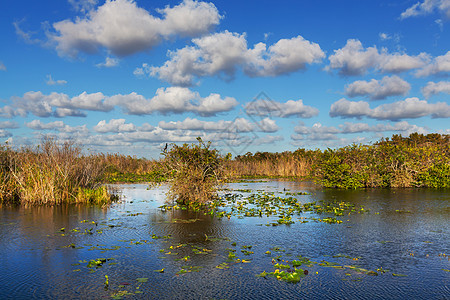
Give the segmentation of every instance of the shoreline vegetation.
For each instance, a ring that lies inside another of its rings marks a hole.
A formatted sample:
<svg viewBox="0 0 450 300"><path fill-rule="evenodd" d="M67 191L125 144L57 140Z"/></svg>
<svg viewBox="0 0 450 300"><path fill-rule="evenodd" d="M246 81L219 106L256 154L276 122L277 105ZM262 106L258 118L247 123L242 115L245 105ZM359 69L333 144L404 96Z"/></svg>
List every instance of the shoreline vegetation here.
<svg viewBox="0 0 450 300"><path fill-rule="evenodd" d="M104 172L104 168L98 156L94 155L88 156L82 156L82 148L72 143L67 142L60 144L52 138L46 138L36 147L24 147L18 150L13 150L8 145L0 147L0 204L45 205L56 205L66 203L86 203L103 204L110 203L115 197L101 181Z"/></svg>
<svg viewBox="0 0 450 300"><path fill-rule="evenodd" d="M130 183L169 182L171 189L169 193L171 198L185 204L191 202L201 203L200 198L205 199L213 197L216 185L228 181L253 178L286 178L300 180L311 180L327 188L349 189L372 188L450 188L450 134L422 134L414 133L406 137L394 135L390 138L384 138L371 145L351 145L337 149L315 150L300 149L278 153L260 152L239 155L232 159L230 154L223 156L216 150L210 148L210 143L204 143L199 137L198 144L177 146L173 144L162 152L163 158L154 160L117 154L97 154L83 155L82 148L72 143L61 143L51 138L45 138L39 146L22 148L15 150L7 145L0 146L0 204L53 205L64 203L81 203L108 204L116 198L107 188L106 183Z"/></svg>

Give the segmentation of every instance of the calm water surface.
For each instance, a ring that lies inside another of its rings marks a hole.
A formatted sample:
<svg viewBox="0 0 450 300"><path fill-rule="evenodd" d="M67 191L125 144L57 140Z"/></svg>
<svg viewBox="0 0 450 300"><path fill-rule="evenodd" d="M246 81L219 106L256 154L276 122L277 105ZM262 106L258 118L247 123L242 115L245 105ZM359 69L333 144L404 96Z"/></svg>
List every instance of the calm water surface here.
<svg viewBox="0 0 450 300"><path fill-rule="evenodd" d="M148 189L146 185L116 185L123 200L107 208L76 206L19 208L0 208L0 299L110 299L114 297L126 299L357 299L450 299L450 192L446 190L415 190L411 189L352 191L321 190L307 182L267 181L228 184L226 192L248 194L245 190L273 192L282 196L287 192L309 192L309 195L295 195L302 203L339 200L363 206L367 212L336 217L344 223L332 224L316 222L312 218L329 216L325 214L318 216L310 212L294 217L294 225L265 226L277 220L276 216L271 217L217 218L205 214L178 210L164 212L157 208L165 202L166 186ZM319 264L323 260L336 263L344 269L325 267L317 264L307 267L309 274L296 284L279 281L272 277L263 278L255 276L263 271L274 272L272 259L294 260L299 254ZM215 268L227 260L230 249L235 249L236 257L251 262L231 264L225 269ZM385 269L389 272L375 276L358 273L344 266L355 265L368 270ZM107 259L99 266L88 266L90 260ZM241 252L244 246L251 246L253 254L245 255ZM184 266L188 273L177 274ZM109 279L109 285L105 286L105 274ZM204 254L195 254L196 249Z"/></svg>

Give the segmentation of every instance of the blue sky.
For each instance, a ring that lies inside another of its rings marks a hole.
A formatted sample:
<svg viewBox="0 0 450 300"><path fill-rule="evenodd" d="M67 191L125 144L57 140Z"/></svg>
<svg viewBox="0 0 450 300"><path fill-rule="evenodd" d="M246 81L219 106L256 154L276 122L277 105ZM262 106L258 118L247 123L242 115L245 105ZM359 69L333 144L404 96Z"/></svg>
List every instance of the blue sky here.
<svg viewBox="0 0 450 300"><path fill-rule="evenodd" d="M394 1L208 1L53 0L3 1L0 7L0 139L17 147L37 144L46 134L80 143L87 150L157 158L165 143L194 142L197 136L210 141L225 153L230 152L234 155L260 151L280 152L300 148L333 148L355 143L369 143L394 134L408 135L413 132L450 134L450 36L449 32L450 0Z"/></svg>

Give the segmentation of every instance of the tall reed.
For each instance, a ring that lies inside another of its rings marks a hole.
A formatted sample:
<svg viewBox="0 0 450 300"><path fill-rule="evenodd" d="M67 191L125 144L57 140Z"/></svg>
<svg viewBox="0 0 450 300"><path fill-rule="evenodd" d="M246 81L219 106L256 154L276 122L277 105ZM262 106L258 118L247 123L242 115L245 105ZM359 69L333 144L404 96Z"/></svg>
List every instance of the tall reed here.
<svg viewBox="0 0 450 300"><path fill-rule="evenodd" d="M51 205L63 203L80 202L86 201L86 197L80 197L80 190L93 189L98 189L103 172L103 167L97 157L93 156L85 157L81 156L81 148L73 143L67 142L60 144L54 139L46 138L37 147L26 147L15 151L7 147L0 148L1 166L1 194L0 198L3 203L38 204L46 204ZM111 199L104 198L95 200L106 202ZM90 197L89 201L94 200Z"/></svg>
<svg viewBox="0 0 450 300"><path fill-rule="evenodd" d="M306 152L297 151L295 152L272 153L264 152L258 152L254 154L248 153L243 156L238 156L233 160L227 161L227 177L235 178L246 177L291 177L304 178L310 175L311 167L311 160L310 156L305 154Z"/></svg>

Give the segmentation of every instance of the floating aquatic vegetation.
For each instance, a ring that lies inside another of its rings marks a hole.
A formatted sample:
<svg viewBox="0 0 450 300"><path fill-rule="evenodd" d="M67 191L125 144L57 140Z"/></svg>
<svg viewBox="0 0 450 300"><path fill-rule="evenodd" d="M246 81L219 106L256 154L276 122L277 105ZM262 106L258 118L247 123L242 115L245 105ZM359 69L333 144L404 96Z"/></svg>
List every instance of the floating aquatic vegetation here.
<svg viewBox="0 0 450 300"><path fill-rule="evenodd" d="M314 263L312 262L311 262L309 258L304 257L300 255L296 257L299 259L291 261L291 265L292 263L293 267L297 267L303 265L311 266Z"/></svg>
<svg viewBox="0 0 450 300"><path fill-rule="evenodd" d="M128 216L135 216L142 215L144 214L140 212L138 213L132 213L125 215Z"/></svg>
<svg viewBox="0 0 450 300"><path fill-rule="evenodd" d="M326 267L342 268L344 268L337 263L335 262L330 262L323 260L319 263L318 264L319 266Z"/></svg>
<svg viewBox="0 0 450 300"><path fill-rule="evenodd" d="M296 192L290 193L292 192L286 192L285 195L311 195L311 193L305 192Z"/></svg>
<svg viewBox="0 0 450 300"><path fill-rule="evenodd" d="M339 254L331 256L334 258L346 258L354 260L358 260L362 258L360 257L353 257L349 255L342 254Z"/></svg>
<svg viewBox="0 0 450 300"><path fill-rule="evenodd" d="M97 258L99 259L94 259L89 261L87 267L90 268L96 268L100 267L107 261L112 260L111 258L105 259L107 258Z"/></svg>
<svg viewBox="0 0 450 300"><path fill-rule="evenodd" d="M287 269L291 268L290 265L286 265L278 263L273 266L276 268L283 269Z"/></svg>
<svg viewBox="0 0 450 300"><path fill-rule="evenodd" d="M188 220L182 219L173 219L169 222L174 223L194 223L198 221L201 221L201 219L186 219Z"/></svg>
<svg viewBox="0 0 450 300"><path fill-rule="evenodd" d="M308 194L303 192L291 194L296 196L284 197L277 196L273 193L261 192L263 193L254 193L245 197L241 194L225 194L220 200L210 207L210 215L214 210L216 216L221 217L226 216L229 218L232 216L239 218L249 217L278 216L277 222L268 222L266 226L290 225L295 223L292 216L301 214L308 212L319 214L327 213L335 216L343 216L344 214L359 213L364 213L370 211L361 206L357 207L352 203L341 201L337 201L326 203L318 203L314 202L302 203L297 196ZM317 219L315 220L326 223L342 223L342 221L330 216L329 218ZM222 211L217 211L218 207L223 207L228 212ZM300 223L309 222L302 217Z"/></svg>
<svg viewBox="0 0 450 300"><path fill-rule="evenodd" d="M205 254L203 255L210 254L208 253L213 251L205 248L204 248L196 246L193 245L192 248L192 252L195 254Z"/></svg>
<svg viewBox="0 0 450 300"><path fill-rule="evenodd" d="M221 263L221 264L215 267L218 269L223 269L221 270L225 269L228 269L229 267L228 263L224 262L225 263Z"/></svg>
<svg viewBox="0 0 450 300"><path fill-rule="evenodd" d="M190 260L190 256L184 256L183 258L175 259L175 261L186 261Z"/></svg>
<svg viewBox="0 0 450 300"><path fill-rule="evenodd" d="M408 210L397 210L399 209L395 210L395 212L400 213L408 213L408 214L412 212Z"/></svg>
<svg viewBox="0 0 450 300"><path fill-rule="evenodd" d="M232 251L231 250L228 254L228 259L230 260L234 260L232 259L236 258L236 254Z"/></svg>
<svg viewBox="0 0 450 300"><path fill-rule="evenodd" d="M314 219L320 222L331 224L337 224L335 223L339 224L343 222L342 221L332 217L327 217L329 218L319 219Z"/></svg>
<svg viewBox="0 0 450 300"><path fill-rule="evenodd" d="M270 277L274 277L278 280L287 282L292 283L298 283L301 279L307 275L308 275L308 271L306 270L294 268L293 270L285 271L281 271L277 269L273 272L267 272L265 271L256 276L260 277L264 277L262 278Z"/></svg>
<svg viewBox="0 0 450 300"><path fill-rule="evenodd" d="M253 191L250 189L235 189L236 192L246 193L250 193Z"/></svg>
<svg viewBox="0 0 450 300"><path fill-rule="evenodd" d="M112 294L111 293L111 298L114 299L121 299L125 296L134 295L134 294L126 290L122 290L124 291L118 291Z"/></svg>
<svg viewBox="0 0 450 300"><path fill-rule="evenodd" d="M252 251L247 250L243 249L240 251L245 255L250 255L255 253Z"/></svg>
<svg viewBox="0 0 450 300"><path fill-rule="evenodd" d="M199 266L183 266L180 271L177 272L176 275L179 275L187 273L195 272L199 272L203 267Z"/></svg>
<svg viewBox="0 0 450 300"><path fill-rule="evenodd" d="M283 252L287 251L279 247L274 247L270 249L273 251L276 252Z"/></svg>

